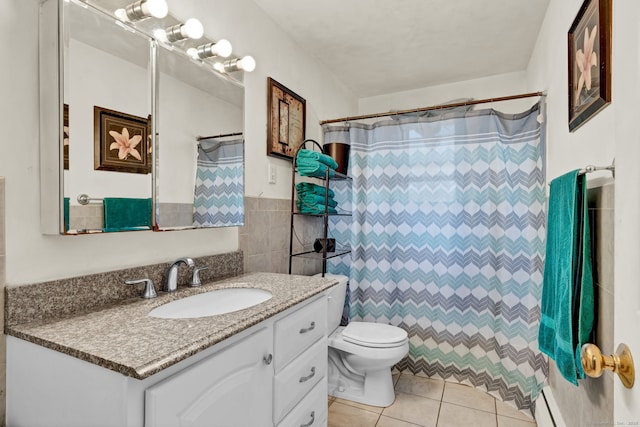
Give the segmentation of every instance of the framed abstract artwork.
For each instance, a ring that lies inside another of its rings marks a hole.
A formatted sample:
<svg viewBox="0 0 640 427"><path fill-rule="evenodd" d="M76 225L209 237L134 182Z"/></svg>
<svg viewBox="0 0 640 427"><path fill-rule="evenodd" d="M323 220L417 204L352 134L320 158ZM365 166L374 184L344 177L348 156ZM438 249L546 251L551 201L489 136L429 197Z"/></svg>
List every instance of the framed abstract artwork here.
<svg viewBox="0 0 640 427"><path fill-rule="evenodd" d="M580 9L568 32L568 95L569 129L572 133L611 102L611 67L612 11L611 0L585 0Z"/></svg>
<svg viewBox="0 0 640 427"><path fill-rule="evenodd" d="M149 135L149 119L99 107L94 105L94 169L121 172L147 174L151 172L150 140Z"/></svg>
<svg viewBox="0 0 640 427"><path fill-rule="evenodd" d="M292 160L297 149L305 138L305 127L306 101L301 97L273 79L269 78L267 80L268 89L267 124L267 155Z"/></svg>

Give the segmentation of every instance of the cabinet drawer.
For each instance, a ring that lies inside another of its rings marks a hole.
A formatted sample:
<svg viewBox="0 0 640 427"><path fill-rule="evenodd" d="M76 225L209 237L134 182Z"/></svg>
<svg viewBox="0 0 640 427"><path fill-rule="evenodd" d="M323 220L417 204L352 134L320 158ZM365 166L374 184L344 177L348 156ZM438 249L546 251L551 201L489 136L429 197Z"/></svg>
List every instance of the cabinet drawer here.
<svg viewBox="0 0 640 427"><path fill-rule="evenodd" d="M311 427L326 426L326 422L328 413L327 390L327 380L325 376L304 398L281 422L277 427Z"/></svg>
<svg viewBox="0 0 640 427"><path fill-rule="evenodd" d="M276 423L284 417L317 383L325 377L327 365L327 341L324 337L316 343L301 356L294 361L281 372L276 375L274 381L274 418ZM325 395L327 390L325 386Z"/></svg>
<svg viewBox="0 0 640 427"><path fill-rule="evenodd" d="M327 305L326 297L323 296L317 300L307 305L275 323L275 369L277 373L280 370L320 338L326 335L326 327Z"/></svg>

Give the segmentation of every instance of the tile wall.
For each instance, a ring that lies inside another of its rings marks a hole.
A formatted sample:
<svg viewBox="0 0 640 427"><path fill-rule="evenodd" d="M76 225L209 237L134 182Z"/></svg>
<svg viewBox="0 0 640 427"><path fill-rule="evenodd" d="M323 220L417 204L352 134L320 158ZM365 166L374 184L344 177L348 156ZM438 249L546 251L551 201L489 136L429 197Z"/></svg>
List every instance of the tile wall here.
<svg viewBox="0 0 640 427"><path fill-rule="evenodd" d="M104 226L104 208L102 203L92 203L85 205L69 205L69 229L73 230L92 229L102 229Z"/></svg>
<svg viewBox="0 0 640 427"><path fill-rule="evenodd" d="M608 184L588 190L589 207L594 253L594 278L596 283L597 327L595 342L604 354L612 354L615 350L613 338L614 328L613 320L614 306L614 184ZM562 378L554 364L550 360L549 381L554 397L557 402L567 427L578 427L592 425L613 425L613 398L614 374L608 370L599 378L587 378L580 380L577 388Z"/></svg>
<svg viewBox="0 0 640 427"><path fill-rule="evenodd" d="M189 227L193 225L193 203L159 203L158 206L159 217L162 223L158 225L162 227Z"/></svg>
<svg viewBox="0 0 640 427"><path fill-rule="evenodd" d="M261 272L288 273L290 222L291 199L280 199L245 197L245 225L239 229L239 237L240 249L244 254L244 266L245 272ZM318 217L307 217L296 215L295 220L294 251L300 251L303 246L296 238L296 234L305 247L310 247L317 237L322 237L322 219ZM320 261L312 260L297 257L293 259L292 270L294 274L310 275L321 272L322 265Z"/></svg>
<svg viewBox="0 0 640 427"><path fill-rule="evenodd" d="M0 324L2 327L2 334L0 334L0 426L4 426L6 418L6 342L4 332L4 302L6 279L5 273L6 269L5 218L5 181L3 177L0 177L0 309L1 313L0 318Z"/></svg>

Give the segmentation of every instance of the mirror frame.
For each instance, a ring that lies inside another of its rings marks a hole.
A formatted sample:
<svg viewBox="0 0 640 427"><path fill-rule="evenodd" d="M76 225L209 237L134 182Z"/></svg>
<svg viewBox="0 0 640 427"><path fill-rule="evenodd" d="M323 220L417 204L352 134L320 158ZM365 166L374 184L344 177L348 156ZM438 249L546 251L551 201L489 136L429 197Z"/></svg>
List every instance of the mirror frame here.
<svg viewBox="0 0 640 427"><path fill-rule="evenodd" d="M41 0L39 7L39 81L40 109L39 120L40 136L39 140L40 168L40 225L41 233L47 235L67 235L64 222L64 157L63 153L64 93L64 65L65 61L64 44L64 27L65 23L64 4L67 0ZM163 231L157 227L156 221L157 199L157 177L158 148L157 143L158 113L159 109L158 82L159 77L158 62L159 43L154 36L134 25L123 22L92 4L81 0L70 0L79 6L88 8L113 20L125 30L140 34L149 40L149 82L151 125L151 144L153 155L151 178L152 216L150 229L140 231ZM238 79L229 75L221 75L220 78L227 79L233 83L244 87L242 76ZM243 133L244 131L244 111L245 107L243 98ZM201 229L196 227L184 229ZM246 179L246 169L243 173ZM206 35L203 39L207 41Z"/></svg>

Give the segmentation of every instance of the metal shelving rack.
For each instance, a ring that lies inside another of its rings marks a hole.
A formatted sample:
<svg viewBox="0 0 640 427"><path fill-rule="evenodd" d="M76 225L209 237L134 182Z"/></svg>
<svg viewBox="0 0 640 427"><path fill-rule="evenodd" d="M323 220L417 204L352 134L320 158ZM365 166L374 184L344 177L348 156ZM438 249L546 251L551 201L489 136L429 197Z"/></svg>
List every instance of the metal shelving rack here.
<svg viewBox="0 0 640 427"><path fill-rule="evenodd" d="M317 217L323 219L323 241L326 242L328 237L329 216L351 216L351 213L329 213L327 201L329 197L329 185L330 181L343 180L351 181L352 178L336 171L330 171L328 167L324 177L306 177L322 181L325 188L325 212L321 214L307 214L297 211L296 202L296 177L299 175L297 169L297 155L300 150L307 147L307 143L311 143L313 148L318 148L322 153L322 146L316 141L312 139L307 139L301 143L300 147L296 151L293 158L291 196L290 240L289 255L289 274L292 274L292 262L294 257L309 258L309 259L322 260L322 277L324 277L328 259L349 254L351 249L343 246L339 246L337 241L334 252L327 252L327 245L324 243L322 252L303 249L303 251L294 253L293 249L294 227L294 220L296 216Z"/></svg>

